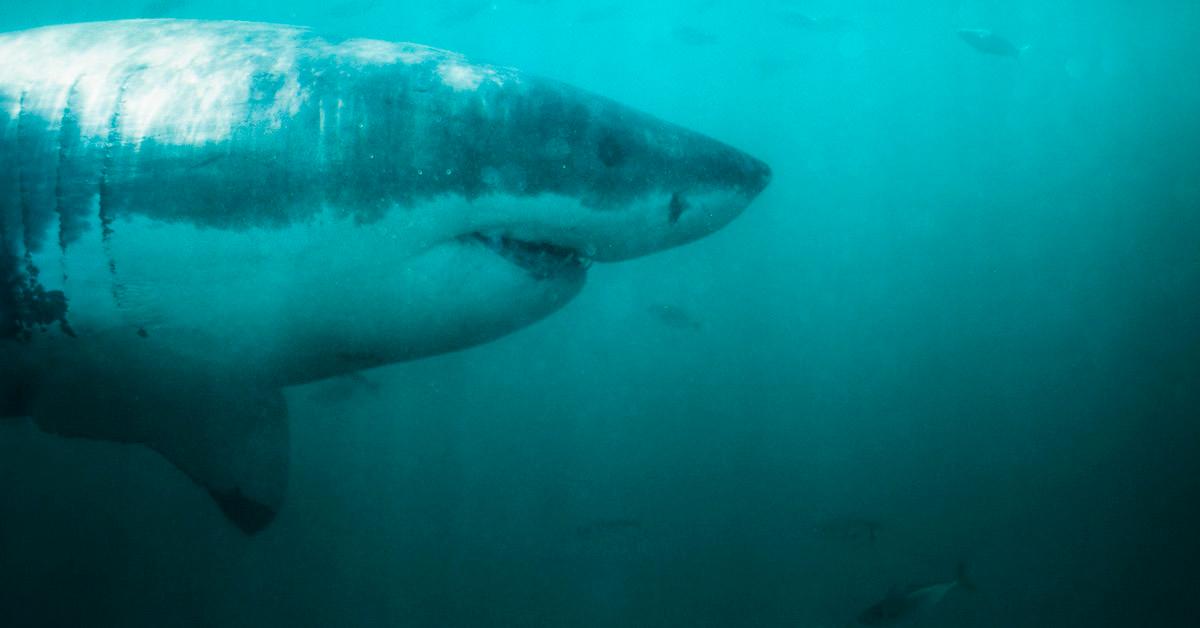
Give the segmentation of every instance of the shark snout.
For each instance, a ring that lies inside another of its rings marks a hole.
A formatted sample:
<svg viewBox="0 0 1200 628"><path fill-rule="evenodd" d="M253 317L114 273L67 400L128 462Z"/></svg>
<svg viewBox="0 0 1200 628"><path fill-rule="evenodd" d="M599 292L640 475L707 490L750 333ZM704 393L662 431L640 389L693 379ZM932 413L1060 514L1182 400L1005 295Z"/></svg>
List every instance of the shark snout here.
<svg viewBox="0 0 1200 628"><path fill-rule="evenodd" d="M769 184L772 177L772 170L765 162L737 149L714 141L706 146L707 152L698 156L693 162L698 167L686 176L686 184L666 188L650 201L647 219L649 229L636 229L637 236L631 236L624 247L614 247L610 254L614 257L622 259L678 246L704 237L720 230L743 213Z"/></svg>
<svg viewBox="0 0 1200 628"><path fill-rule="evenodd" d="M718 230L745 211L757 197L769 184L772 178L772 171L767 163L743 151L713 140L709 146L709 156L700 160L706 166L695 174L693 188L690 193L680 196L673 209L671 218L682 220L684 213L678 210L685 208L700 210L691 217L699 220L701 224L693 224L691 228L709 232ZM695 236L704 235L698 232Z"/></svg>
<svg viewBox="0 0 1200 628"><path fill-rule="evenodd" d="M740 157L737 169L741 187L748 200L752 200L768 186L772 178L772 171L768 164L748 154L739 152Z"/></svg>

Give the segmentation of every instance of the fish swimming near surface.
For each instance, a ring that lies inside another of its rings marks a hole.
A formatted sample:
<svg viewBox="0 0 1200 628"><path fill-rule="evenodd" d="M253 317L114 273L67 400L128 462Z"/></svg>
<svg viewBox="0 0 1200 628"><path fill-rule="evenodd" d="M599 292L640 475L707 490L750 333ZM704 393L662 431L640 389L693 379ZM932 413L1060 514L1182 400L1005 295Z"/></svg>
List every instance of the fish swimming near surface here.
<svg viewBox="0 0 1200 628"><path fill-rule="evenodd" d="M660 303L649 306L648 312L664 325L675 329L686 330L699 330L703 328L702 322L691 314L688 310L678 305L667 303Z"/></svg>
<svg viewBox="0 0 1200 628"><path fill-rule="evenodd" d="M327 18L338 19L345 19L362 16L373 12L381 7L383 0L344 0L341 2L335 3L330 5L322 11L322 15Z"/></svg>
<svg viewBox="0 0 1200 628"><path fill-rule="evenodd" d="M617 534L640 533L642 529L642 522L636 519L622 518L614 519L600 519L578 526L576 530L579 536L588 536L604 534Z"/></svg>
<svg viewBox="0 0 1200 628"><path fill-rule="evenodd" d="M442 12L436 23L442 27L452 27L468 23L487 12L497 10L498 6L490 0L453 0L455 1L441 3Z"/></svg>
<svg viewBox="0 0 1200 628"><path fill-rule="evenodd" d="M957 568L956 577L951 581L924 586L892 590L885 598L866 609L858 617L858 622L863 625L872 626L886 626L906 623L925 615L929 610L940 603L951 590L960 587L972 592L976 588L969 578L965 563L960 563Z"/></svg>
<svg viewBox="0 0 1200 628"><path fill-rule="evenodd" d="M0 418L31 418L44 432L145 445L158 452L207 492L230 520L248 534L262 530L275 518L286 492L289 454L287 412L280 389L473 346L529 325L567 304L582 287L590 264L635 258L701 238L736 218L770 181L767 165L725 144L573 87L424 46L362 39L332 40L293 26L222 21L138 20L57 26L0 35Z"/></svg>
<svg viewBox="0 0 1200 628"><path fill-rule="evenodd" d="M187 5L187 0L151 0L142 7L139 17L153 18L156 17L167 17L177 13Z"/></svg>
<svg viewBox="0 0 1200 628"><path fill-rule="evenodd" d="M963 41L976 50L983 53L999 56L1018 58L1029 46L1018 47L1008 40L986 29L959 29L958 34Z"/></svg>
<svg viewBox="0 0 1200 628"><path fill-rule="evenodd" d="M581 24L595 24L612 20L624 15L627 9L626 5L618 4L607 4L581 9L574 22Z"/></svg>
<svg viewBox="0 0 1200 628"><path fill-rule="evenodd" d="M802 30L824 33L835 33L847 30L852 26L851 20L836 16L812 16L799 12L790 11L780 14L779 19L782 24Z"/></svg>
<svg viewBox="0 0 1200 628"><path fill-rule="evenodd" d="M873 544L877 541L882 525L878 520L860 517L844 517L824 521L815 527L815 531L821 536L828 539L849 544Z"/></svg>
<svg viewBox="0 0 1200 628"><path fill-rule="evenodd" d="M617 519L601 519L581 525L576 528L575 546L578 550L596 554L615 556L629 556L638 554L646 550L649 539L645 528L640 520L621 518Z"/></svg>
<svg viewBox="0 0 1200 628"><path fill-rule="evenodd" d="M691 27L687 26L681 26L674 29L672 33L675 39L681 43L690 46L710 46L719 42L719 38L714 34Z"/></svg>

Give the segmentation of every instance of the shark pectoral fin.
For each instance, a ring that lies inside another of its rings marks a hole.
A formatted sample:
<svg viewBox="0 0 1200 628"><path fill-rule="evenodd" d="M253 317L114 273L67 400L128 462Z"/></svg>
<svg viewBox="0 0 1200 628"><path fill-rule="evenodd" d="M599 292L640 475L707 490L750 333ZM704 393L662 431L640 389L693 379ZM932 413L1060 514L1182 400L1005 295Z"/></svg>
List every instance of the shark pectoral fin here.
<svg viewBox="0 0 1200 628"><path fill-rule="evenodd" d="M64 436L143 444L155 450L207 492L228 519L247 534L258 533L273 521L283 502L287 484L290 449L285 401L279 389L241 381L236 376L182 366L155 364L123 364L121 370L72 368L55 374L53 390L41 389L31 405L31 415L43 431Z"/></svg>
<svg viewBox="0 0 1200 628"><path fill-rule="evenodd" d="M193 424L163 433L145 444L159 453L207 491L227 518L247 534L254 534L266 528L274 519L282 505L286 490L290 454L286 407L282 394L277 389L244 391L233 397L224 392L207 401L212 405L202 414L186 414L179 417Z"/></svg>

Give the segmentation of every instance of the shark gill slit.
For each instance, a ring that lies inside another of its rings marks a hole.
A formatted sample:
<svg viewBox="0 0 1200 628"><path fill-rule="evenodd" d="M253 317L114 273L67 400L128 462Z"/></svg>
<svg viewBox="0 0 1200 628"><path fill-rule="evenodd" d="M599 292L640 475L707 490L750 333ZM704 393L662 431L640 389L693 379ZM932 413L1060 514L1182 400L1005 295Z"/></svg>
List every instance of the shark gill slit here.
<svg viewBox="0 0 1200 628"><path fill-rule="evenodd" d="M32 238L30 232L32 204L30 187L30 183L27 179L26 165L25 160L17 160L17 178L19 210L19 225L22 233L21 238L23 250L23 259L25 264L26 280L31 287L36 283L38 272L32 258ZM16 130L16 141L19 152L25 150L27 128L27 117L26 106L27 92L23 92L19 100L18 107Z"/></svg>
<svg viewBox="0 0 1200 628"><path fill-rule="evenodd" d="M67 224L63 172L67 165L68 157L68 151L66 134L71 120L72 108L76 100L78 85L78 79L69 90L57 134L58 158L55 180L55 210L58 222L58 242L60 250L60 268L64 285L68 282L68 274L66 258L68 246Z"/></svg>
<svg viewBox="0 0 1200 628"><path fill-rule="evenodd" d="M111 239L113 232L112 224L113 220L110 179L116 159L116 147L120 140L120 124L121 106L124 100L125 84L118 92L109 124L108 132L104 147L101 169L98 184L98 219L101 229L101 239L111 279L111 291L114 302L119 309L122 305L123 288L118 280L115 259L112 254Z"/></svg>

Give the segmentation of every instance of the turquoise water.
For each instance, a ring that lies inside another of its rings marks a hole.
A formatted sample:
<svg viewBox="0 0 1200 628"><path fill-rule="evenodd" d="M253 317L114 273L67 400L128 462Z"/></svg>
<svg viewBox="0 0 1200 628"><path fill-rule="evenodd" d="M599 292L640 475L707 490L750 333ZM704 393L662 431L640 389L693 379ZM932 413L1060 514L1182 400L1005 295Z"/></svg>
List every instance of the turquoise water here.
<svg viewBox="0 0 1200 628"><path fill-rule="evenodd" d="M977 591L957 589L914 621L927 626L1178 626L1200 623L1197 526L1200 383L1200 5L1183 2L719 2L502 1L400 4L370 0L306 3L158 0L145 3L50 2L4 7L0 29L129 17L235 18L311 25L330 35L417 41L576 84L728 142L770 163L775 180L741 218L701 242L633 261L595 267L581 297L541 323L482 347L286 391L292 414L292 473L287 504L270 531L243 537L167 462L140 448L46 436L26 424L0 424L0 626L847 626L891 589L950 580L959 561L968 562ZM981 55L954 33L965 27L989 28L1028 48L1018 59ZM814 27L796 15L836 18Z"/></svg>

